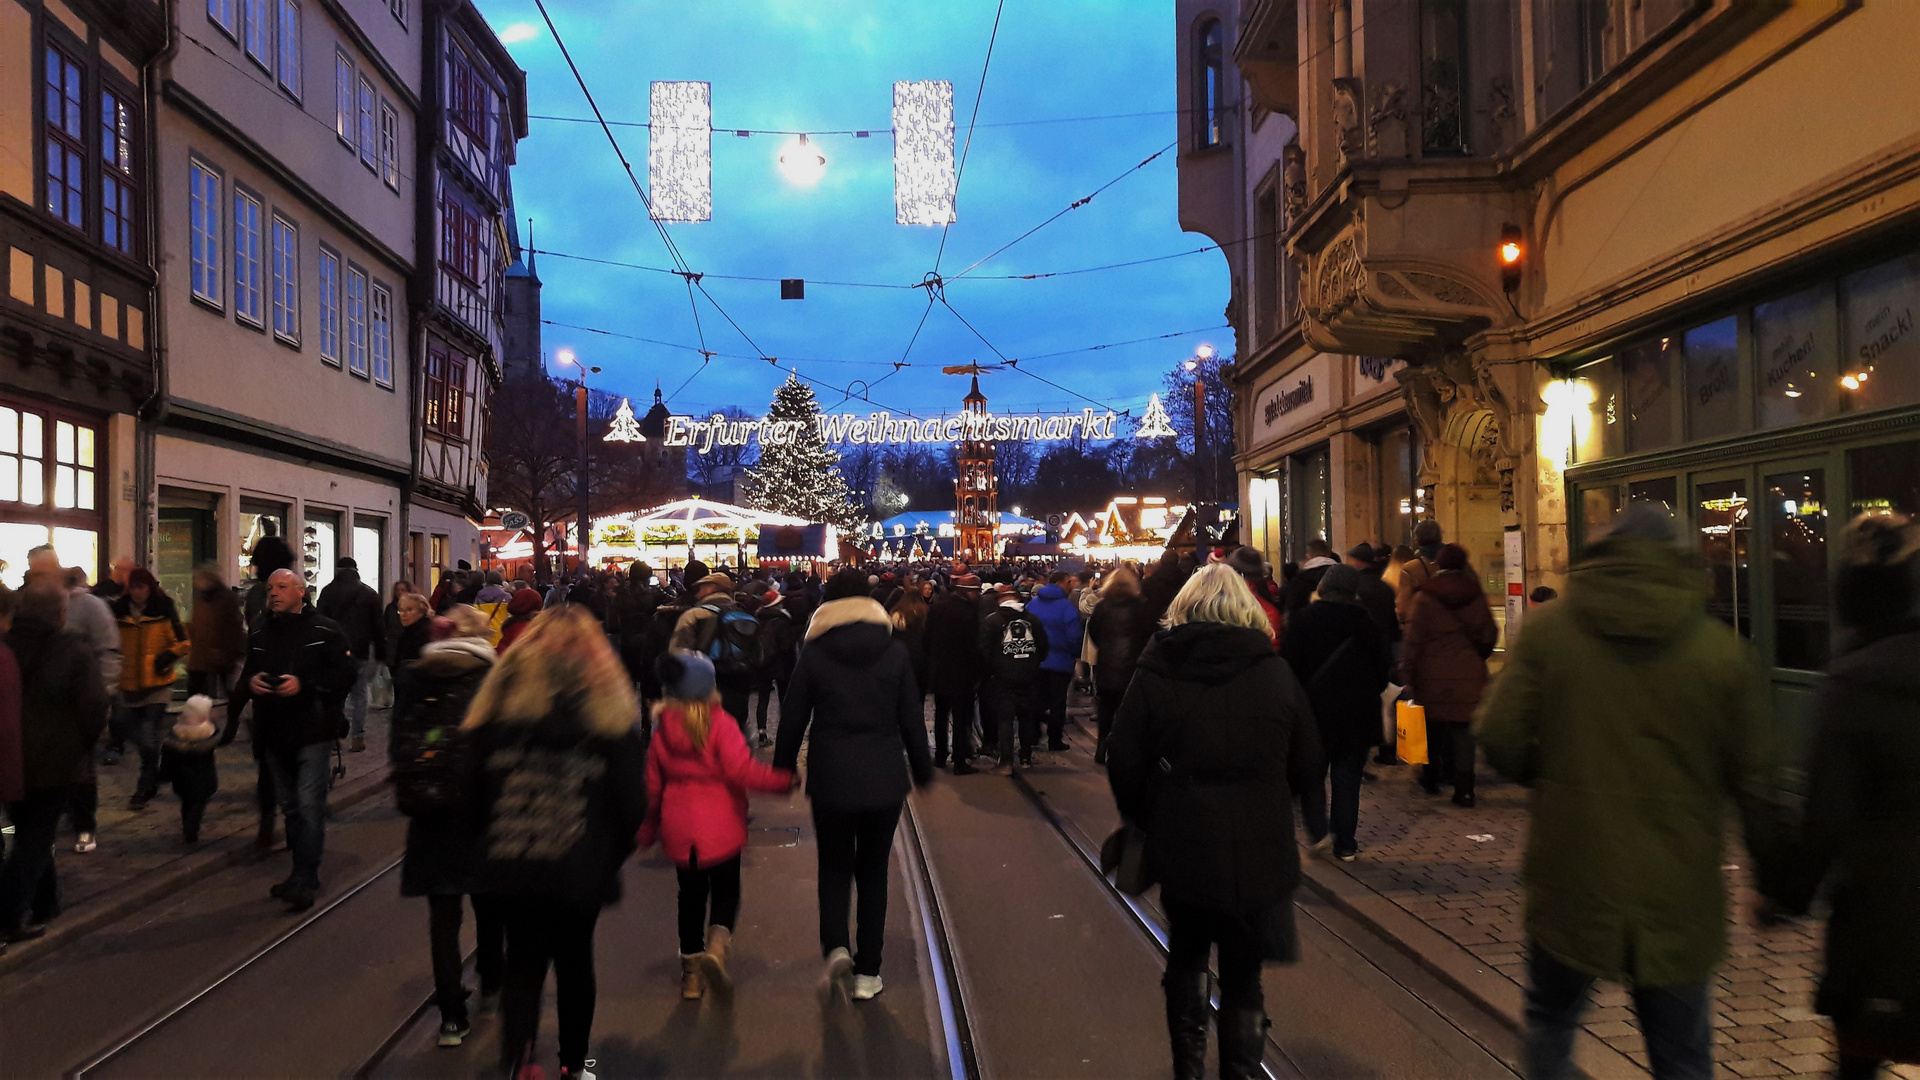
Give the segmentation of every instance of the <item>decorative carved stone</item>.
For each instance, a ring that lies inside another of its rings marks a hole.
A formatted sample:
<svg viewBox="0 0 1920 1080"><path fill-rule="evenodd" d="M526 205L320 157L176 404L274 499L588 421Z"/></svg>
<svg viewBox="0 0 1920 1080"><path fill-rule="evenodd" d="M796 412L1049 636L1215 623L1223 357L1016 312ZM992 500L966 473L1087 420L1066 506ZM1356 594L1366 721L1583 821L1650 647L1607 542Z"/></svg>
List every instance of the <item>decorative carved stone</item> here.
<svg viewBox="0 0 1920 1080"><path fill-rule="evenodd" d="M1282 150L1285 217L1286 227L1291 227L1304 214L1306 205L1306 159L1304 151L1296 140L1288 143Z"/></svg>
<svg viewBox="0 0 1920 1080"><path fill-rule="evenodd" d="M1386 273L1375 274L1376 287L1384 295L1397 299L1416 300L1415 294L1396 278Z"/></svg>
<svg viewBox="0 0 1920 1080"><path fill-rule="evenodd" d="M1332 82L1333 97L1332 114L1336 131L1336 141L1343 163L1364 157L1366 145L1364 129L1364 92L1361 80L1354 78L1334 78Z"/></svg>
<svg viewBox="0 0 1920 1080"><path fill-rule="evenodd" d="M1398 158L1407 156L1408 150L1405 98L1406 88L1402 83L1387 79L1380 84L1375 95L1375 101L1369 114L1368 133L1369 156L1376 158Z"/></svg>
<svg viewBox="0 0 1920 1080"><path fill-rule="evenodd" d="M1329 321L1359 299L1366 285L1366 272L1360 261L1353 234L1347 234L1340 237L1323 253L1312 276L1313 296L1311 301L1316 317L1323 322Z"/></svg>
<svg viewBox="0 0 1920 1080"><path fill-rule="evenodd" d="M1517 115L1514 103L1513 87L1510 79L1503 75L1492 79L1489 84L1487 114L1496 125L1503 125Z"/></svg>
<svg viewBox="0 0 1920 1080"><path fill-rule="evenodd" d="M1435 274L1409 270L1403 275L1409 283L1431 297L1444 303L1468 307L1483 308L1487 306L1481 297L1469 287L1455 280Z"/></svg>

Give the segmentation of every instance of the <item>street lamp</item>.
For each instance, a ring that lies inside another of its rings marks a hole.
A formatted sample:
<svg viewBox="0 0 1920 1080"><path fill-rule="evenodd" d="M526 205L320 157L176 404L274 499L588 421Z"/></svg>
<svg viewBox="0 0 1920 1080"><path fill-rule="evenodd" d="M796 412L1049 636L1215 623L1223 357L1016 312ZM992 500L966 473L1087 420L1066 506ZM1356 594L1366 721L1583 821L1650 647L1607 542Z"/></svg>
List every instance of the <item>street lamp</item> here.
<svg viewBox="0 0 1920 1080"><path fill-rule="evenodd" d="M570 365L576 368L578 375L576 381L576 430L578 447L577 516L575 541L577 570L584 571L587 567L587 558L590 534L589 503L589 485L588 398L586 379L589 374L598 374L602 370L596 366L590 367L580 362L572 349L563 347L556 354L557 361L563 366Z"/></svg>
<svg viewBox="0 0 1920 1080"><path fill-rule="evenodd" d="M1205 436L1205 382L1200 370L1203 363L1214 358L1215 350L1211 345L1203 343L1196 347L1194 354L1183 363L1184 370L1194 375L1194 430L1193 434L1195 473L1194 504L1197 514L1201 503L1201 490L1205 475L1203 452L1203 443Z"/></svg>

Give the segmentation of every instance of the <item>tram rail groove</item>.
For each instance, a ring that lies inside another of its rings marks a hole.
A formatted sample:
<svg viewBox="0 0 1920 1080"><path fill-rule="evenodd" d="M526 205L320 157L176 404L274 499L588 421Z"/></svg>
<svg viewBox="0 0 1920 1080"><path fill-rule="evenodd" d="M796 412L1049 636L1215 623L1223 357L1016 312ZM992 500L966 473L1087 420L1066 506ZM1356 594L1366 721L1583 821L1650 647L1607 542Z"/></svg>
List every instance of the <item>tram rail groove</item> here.
<svg viewBox="0 0 1920 1080"><path fill-rule="evenodd" d="M966 1004L970 993L944 913L943 894L932 862L927 856L924 835L910 800L905 806L906 841L902 851L910 865L908 877L922 926L940 1016L950 1080L990 1080L990 1074L979 1057Z"/></svg>
<svg viewBox="0 0 1920 1080"><path fill-rule="evenodd" d="M400 867L405 858L401 854L350 888L309 912L293 925L282 931L265 944L193 993L157 1013L66 1074L70 1080L83 1080L181 1016L226 984Z"/></svg>

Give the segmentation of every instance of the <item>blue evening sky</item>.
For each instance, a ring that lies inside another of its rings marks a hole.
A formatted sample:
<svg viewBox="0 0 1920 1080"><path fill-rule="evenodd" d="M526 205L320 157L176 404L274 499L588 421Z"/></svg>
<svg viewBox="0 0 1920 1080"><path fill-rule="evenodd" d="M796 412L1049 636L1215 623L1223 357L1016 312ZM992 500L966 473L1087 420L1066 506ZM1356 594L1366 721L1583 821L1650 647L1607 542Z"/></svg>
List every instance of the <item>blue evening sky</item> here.
<svg viewBox="0 0 1920 1080"><path fill-rule="evenodd" d="M650 80L705 80L713 85L713 220L667 227L691 267L708 274L808 278L805 301L780 301L777 282L706 280L706 287L760 348L809 377L843 387L862 379L878 406L924 414L957 407L965 379L940 375L939 366L995 357L950 311L935 303L902 371L893 371L928 306L924 290L835 287L822 281L914 284L934 265L941 229L893 224L891 86L898 79L950 79L955 87L956 143L964 143L995 11L992 0L853 2L849 0L548 0L548 9L608 120L646 121ZM1175 140L1174 32L1170 6L1157 0L1008 0L940 271L951 276ZM993 409L1079 410L1092 399L1138 415L1164 373L1204 341L1231 350L1221 313L1229 293L1224 258L1213 251L1133 267L1041 280L958 280L946 286L949 303L1007 356L1026 357L1182 331L1182 336L1025 361L1023 367L1067 389L1009 370L982 380ZM519 217L540 250L659 267L673 265L598 126L534 119L513 174ZM1175 154L1171 151L973 272L975 276L1065 271L1192 250L1208 242L1177 227ZM722 352L702 372L697 352L550 325L543 329L547 356L566 346L605 370L595 384L645 402L658 379L676 412L702 413L727 404L762 412L785 373L745 356L756 352L702 297L698 314L709 348ZM699 342L686 288L677 276L540 256L545 319L682 345ZM529 111L536 116L590 117L590 111L531 0L477 0L528 76ZM820 136L829 168L812 190L789 184L774 163L788 136L734 137L733 128L872 129L873 137ZM615 126L623 150L645 183L647 129ZM1020 122L1142 113L1132 118L1034 124ZM833 407L843 395L820 388L823 405Z"/></svg>

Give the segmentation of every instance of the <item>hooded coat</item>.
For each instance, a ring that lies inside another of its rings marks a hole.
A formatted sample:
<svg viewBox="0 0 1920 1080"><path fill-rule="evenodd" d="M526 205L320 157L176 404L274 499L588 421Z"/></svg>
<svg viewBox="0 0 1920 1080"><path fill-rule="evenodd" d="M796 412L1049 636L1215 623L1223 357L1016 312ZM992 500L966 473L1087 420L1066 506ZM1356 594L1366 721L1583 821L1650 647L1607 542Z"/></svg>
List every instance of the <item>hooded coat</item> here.
<svg viewBox="0 0 1920 1080"><path fill-rule="evenodd" d="M1323 766L1317 728L1304 692L1263 631L1215 623L1187 623L1156 634L1143 652L1108 741L1108 777L1121 816L1146 831L1146 861L1165 898L1253 921L1289 899L1300 878L1292 805L1294 793L1315 784Z"/></svg>
<svg viewBox="0 0 1920 1080"><path fill-rule="evenodd" d="M1478 739L1490 765L1506 777L1533 787L1532 820L1523 870L1527 934L1547 954L1585 973L1634 986L1661 987L1706 980L1726 952L1726 901L1722 851L1728 802L1739 805L1748 849L1764 887L1777 860L1773 823L1774 742L1767 680L1750 647L1705 611L1705 580L1694 561L1660 541L1620 536L1596 542L1573 564L1563 600L1533 611L1478 717Z"/></svg>
<svg viewBox="0 0 1920 1080"><path fill-rule="evenodd" d="M406 668L408 690L405 702L397 702L389 744L389 760L398 763L412 754L429 732L437 728L458 728L472 699L497 660L495 650L479 639L453 638L427 644ZM401 884L402 896L460 895L471 891L470 876L474 839L469 820L459 813L417 813L409 817ZM427 625L424 619L414 625Z"/></svg>
<svg viewBox="0 0 1920 1080"><path fill-rule="evenodd" d="M1425 707L1428 723L1470 723L1487 683L1487 661L1500 635L1479 580L1467 571L1444 571L1425 583L1416 594L1403 645L1403 670L1415 701Z"/></svg>
<svg viewBox="0 0 1920 1080"><path fill-rule="evenodd" d="M977 595L969 590L954 589L930 604L924 639L927 656L927 674L930 692L945 697L965 697L973 693L982 675L982 660L978 648L979 625L981 614Z"/></svg>
<svg viewBox="0 0 1920 1080"><path fill-rule="evenodd" d="M1380 743L1382 727L1381 692L1386 685L1389 662L1386 647L1373 616L1358 603L1317 599L1291 617L1280 654L1304 688L1316 719L1324 753L1330 758L1354 755Z"/></svg>
<svg viewBox="0 0 1920 1080"><path fill-rule="evenodd" d="M738 855L747 842L747 790L784 793L791 789L792 771L773 769L754 758L736 721L715 703L706 740L697 749L684 725L684 711L671 701L659 711L647 759L648 812L637 841L642 850L659 840L666 855L679 867L718 865Z"/></svg>
<svg viewBox="0 0 1920 1080"><path fill-rule="evenodd" d="M1093 668L1096 691L1102 694L1123 693L1133 678L1140 655L1156 631L1149 604L1139 592L1123 593L1116 590L1099 598L1086 625L1086 636L1092 639L1098 655Z"/></svg>
<svg viewBox="0 0 1920 1080"><path fill-rule="evenodd" d="M1041 623L1049 647L1040 664L1040 670L1059 673L1072 671L1081 651L1083 629L1082 620L1077 607L1059 585L1049 583L1040 587L1026 606L1026 611Z"/></svg>
<svg viewBox="0 0 1920 1080"><path fill-rule="evenodd" d="M1808 799L1804 824L1773 898L1789 911L1804 911L1823 881L1831 880L1826 965L1815 1002L1816 1011L1832 1017L1844 1052L1851 1035L1890 1044L1873 1054L1911 1058L1920 1051L1920 926L1914 905L1920 896L1920 719L1920 625L1911 622L1834 660L1816 703L1814 731L1808 765Z"/></svg>
<svg viewBox="0 0 1920 1080"><path fill-rule="evenodd" d="M903 803L911 785L929 784L933 771L921 696L914 682L906 647L893 639L891 619L878 602L863 596L824 602L813 615L783 701L773 767L792 771L811 725L806 791L815 804L848 811L891 808Z"/></svg>
<svg viewBox="0 0 1920 1080"><path fill-rule="evenodd" d="M356 569L339 569L332 580L319 593L317 608L321 615L333 620L346 636L353 659L359 663L375 658L384 652L382 608L378 592L364 583Z"/></svg>
<svg viewBox="0 0 1920 1080"><path fill-rule="evenodd" d="M86 778L90 753L106 723L108 698L93 653L80 638L34 619L16 618L5 639L16 661L20 679L19 709L22 789L27 793L67 787Z"/></svg>

